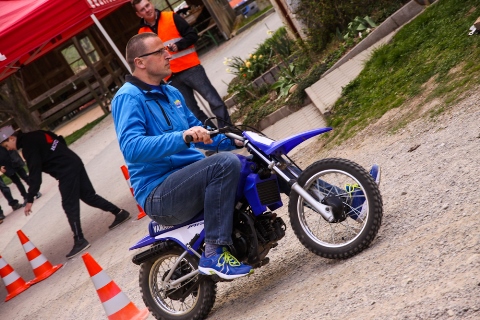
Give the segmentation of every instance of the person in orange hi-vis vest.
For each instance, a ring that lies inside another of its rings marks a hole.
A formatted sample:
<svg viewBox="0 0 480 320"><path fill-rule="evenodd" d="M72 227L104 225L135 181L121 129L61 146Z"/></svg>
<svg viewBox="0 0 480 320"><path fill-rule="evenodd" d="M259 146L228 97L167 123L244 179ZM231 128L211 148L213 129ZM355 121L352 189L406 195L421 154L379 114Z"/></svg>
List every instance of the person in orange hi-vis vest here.
<svg viewBox="0 0 480 320"><path fill-rule="evenodd" d="M218 126L222 127L231 123L230 117L224 102L209 80L203 67L200 61L194 45L198 39L198 34L188 23L185 19L171 11L160 11L154 7L150 0L133 0L131 3L137 14L141 19L140 27L138 33L151 32L156 33L170 52L172 57L170 61L170 66L173 74L165 80L171 81L169 84L178 89L183 96L188 107L192 112L201 122L215 128L214 123L208 119L207 115L200 109L194 95L194 90L200 94L209 104L211 110L217 119Z"/></svg>

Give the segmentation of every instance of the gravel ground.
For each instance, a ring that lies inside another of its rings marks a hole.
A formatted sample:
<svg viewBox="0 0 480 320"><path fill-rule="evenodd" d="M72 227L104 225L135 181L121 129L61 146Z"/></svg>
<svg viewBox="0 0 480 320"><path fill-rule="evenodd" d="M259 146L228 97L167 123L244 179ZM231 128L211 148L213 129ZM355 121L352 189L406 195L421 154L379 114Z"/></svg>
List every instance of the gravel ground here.
<svg viewBox="0 0 480 320"><path fill-rule="evenodd" d="M367 168L378 162L382 167L381 191L384 203L384 218L380 232L370 248L350 259L342 261L330 261L314 255L302 246L289 228L286 236L270 254L270 264L258 270L251 277L226 284L219 284L219 294L209 319L463 319L480 319L480 221L478 213L480 198L477 188L480 184L479 169L480 157L479 92L473 92L460 103L437 117L429 118L427 111L438 103L434 103L420 111L420 118L393 134L386 133L400 117L416 108L403 108L402 114L394 110L347 142L327 152L309 147L297 152L294 158L304 166L324 157L340 157L350 159ZM278 211L287 222L287 212L285 207Z"/></svg>
<svg viewBox="0 0 480 320"><path fill-rule="evenodd" d="M480 178L478 174L480 159L479 94L477 89L460 103L434 118L428 117L428 111L440 102L435 102L418 111L413 100L411 107L402 106L402 112L394 110L347 142L328 151L315 141L296 151L293 157L303 167L323 157L340 157L352 160L367 168L378 162L382 167L381 189L384 205L383 224L371 247L351 259L338 261L324 259L311 253L301 245L289 227L286 236L270 254L270 264L256 270L253 276L218 285L217 300L208 319L287 319L291 320L328 319L480 319L480 222L478 216ZM50 278L37 284L9 302L3 302L6 295L5 288L0 284L0 319L105 319L105 313L80 257L65 262L64 254L71 248L71 237L60 203L55 181L45 180L41 190L46 194L39 200L34 215L26 219L20 210L10 214L0 228L1 255L27 280L32 279L32 271L14 233L24 224L22 229L53 264L64 263L64 267ZM145 234L147 219L129 221L113 231L107 231L112 218L108 215L99 216L98 210L82 205L82 223L92 246L88 251L137 307L144 308L138 285L138 266L131 264L128 248ZM107 192L110 200L134 213L136 209L119 169L123 162L115 138L111 118L107 118L73 147L81 155L96 188ZM406 115L415 120L394 134L387 133ZM289 226L286 207L276 210Z"/></svg>

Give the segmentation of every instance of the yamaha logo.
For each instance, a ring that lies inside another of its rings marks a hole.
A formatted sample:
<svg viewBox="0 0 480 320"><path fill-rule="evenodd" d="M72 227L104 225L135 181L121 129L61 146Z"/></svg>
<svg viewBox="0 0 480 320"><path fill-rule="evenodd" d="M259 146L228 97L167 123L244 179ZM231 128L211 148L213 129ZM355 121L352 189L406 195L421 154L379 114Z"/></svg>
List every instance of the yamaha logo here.
<svg viewBox="0 0 480 320"><path fill-rule="evenodd" d="M170 229L171 229L175 226L169 226L159 225L155 225L153 228L154 232L156 233Z"/></svg>

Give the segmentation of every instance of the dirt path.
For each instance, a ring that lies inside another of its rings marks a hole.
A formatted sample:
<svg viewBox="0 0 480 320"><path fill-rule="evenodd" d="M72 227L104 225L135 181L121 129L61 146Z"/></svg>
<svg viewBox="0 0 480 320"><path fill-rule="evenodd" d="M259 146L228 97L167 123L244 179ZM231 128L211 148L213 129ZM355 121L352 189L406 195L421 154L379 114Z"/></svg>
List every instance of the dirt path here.
<svg viewBox="0 0 480 320"><path fill-rule="evenodd" d="M286 236L270 254L271 262L249 278L226 284L219 284L218 299L208 319L415 319L480 319L480 222L479 213L480 197L478 192L480 153L480 95L477 91L453 108L433 120L426 116L410 124L393 135L386 133L390 120L395 118L397 111L393 111L362 132L353 140L326 153L312 149L313 144L295 156L302 154L301 164L305 166L317 159L328 157L344 157L355 161L366 167L378 162L382 167L382 180L381 189L384 202L384 221L378 236L371 247L356 257L343 261L330 261L316 256L303 248L289 227ZM279 211L288 220L286 209Z"/></svg>
<svg viewBox="0 0 480 320"><path fill-rule="evenodd" d="M294 158L302 167L324 157L341 157L353 160L368 168L375 162L382 165L382 181L381 188L384 204L383 224L373 245L358 256L342 261L332 261L313 255L300 244L289 226L286 236L270 254L270 263L247 278L219 284L217 300L208 318L217 320L232 319L283 319L294 320L319 319L480 319L480 221L478 211L480 197L478 192L480 153L480 93L476 90L462 102L432 120L427 114L394 134L387 134L389 127L398 121L400 113L395 109L351 140L327 152L320 150L320 143L314 142L294 154ZM34 215L26 219L20 211L10 214L0 228L1 237L7 237L1 253L20 275L29 280L33 278L31 268L16 238L17 224L24 223L22 229L53 264L64 263L64 267L50 278L37 284L9 302L3 302L7 292L0 284L0 319L105 319L105 313L80 257L65 262L64 254L71 248L71 236L62 210L55 182L45 180L45 196L39 199ZM107 273L139 308L144 308L138 285L138 266L132 264L128 247L144 235L148 224L146 219L130 221L111 232L107 230L112 218L86 206L82 206L82 223L92 247L88 250ZM111 201L136 213L136 209L119 169L123 161L116 141L111 118L107 118L72 147L82 156L95 187L105 193ZM289 224L286 209L276 211ZM415 108L402 107L402 114L412 114Z"/></svg>

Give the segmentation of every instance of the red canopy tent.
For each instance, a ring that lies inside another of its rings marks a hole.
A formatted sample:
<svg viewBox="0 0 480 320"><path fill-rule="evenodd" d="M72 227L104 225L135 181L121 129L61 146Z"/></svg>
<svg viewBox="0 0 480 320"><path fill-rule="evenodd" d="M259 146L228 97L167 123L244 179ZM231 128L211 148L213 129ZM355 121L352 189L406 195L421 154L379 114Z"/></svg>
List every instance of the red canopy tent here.
<svg viewBox="0 0 480 320"><path fill-rule="evenodd" d="M46 53L92 25L95 22L126 66L125 60L98 21L112 12L130 0L9 0L0 2L0 81L6 78L20 68Z"/></svg>

